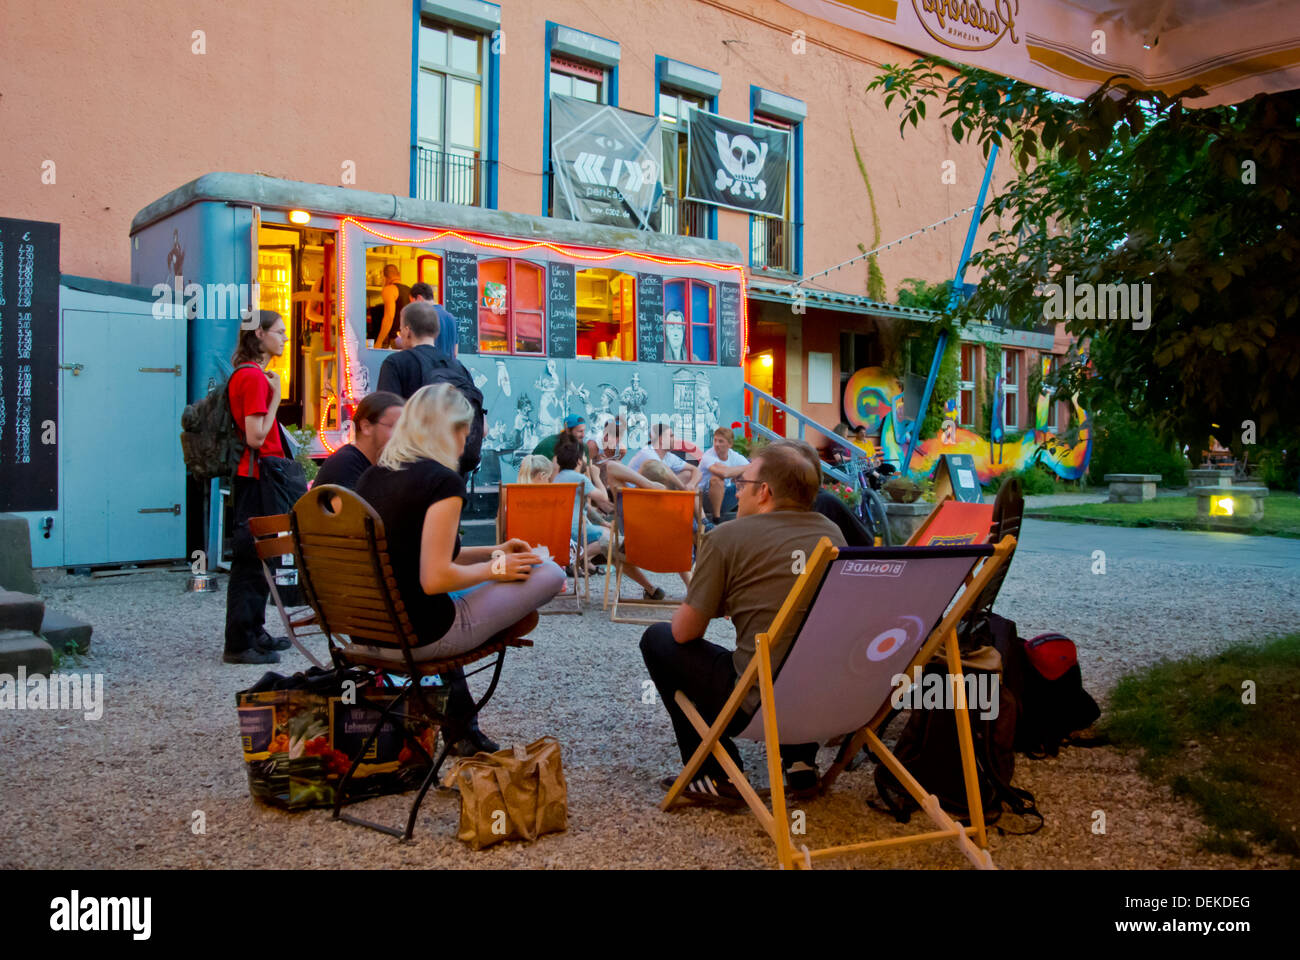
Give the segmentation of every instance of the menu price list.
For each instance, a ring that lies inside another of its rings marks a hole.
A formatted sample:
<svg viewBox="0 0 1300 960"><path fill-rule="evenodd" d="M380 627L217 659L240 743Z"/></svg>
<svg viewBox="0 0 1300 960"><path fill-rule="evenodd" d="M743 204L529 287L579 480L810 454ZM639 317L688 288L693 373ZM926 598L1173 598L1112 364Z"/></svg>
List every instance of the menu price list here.
<svg viewBox="0 0 1300 960"><path fill-rule="evenodd" d="M44 510L57 508L57 444L42 439L57 440L57 408L59 249L59 224L0 218L0 511Z"/></svg>

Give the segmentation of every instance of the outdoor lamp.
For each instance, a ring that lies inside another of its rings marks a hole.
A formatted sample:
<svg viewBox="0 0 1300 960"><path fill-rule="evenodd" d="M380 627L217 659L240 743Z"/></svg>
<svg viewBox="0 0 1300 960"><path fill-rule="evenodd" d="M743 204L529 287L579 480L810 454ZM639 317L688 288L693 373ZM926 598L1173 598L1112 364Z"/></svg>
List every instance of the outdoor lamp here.
<svg viewBox="0 0 1300 960"><path fill-rule="evenodd" d="M297 225L304 225L310 222L311 216L309 212L302 210L290 210L288 216L290 222Z"/></svg>
<svg viewBox="0 0 1300 960"><path fill-rule="evenodd" d="M1211 505L1210 514L1214 516L1234 516L1234 502L1232 498L1228 496L1212 498Z"/></svg>

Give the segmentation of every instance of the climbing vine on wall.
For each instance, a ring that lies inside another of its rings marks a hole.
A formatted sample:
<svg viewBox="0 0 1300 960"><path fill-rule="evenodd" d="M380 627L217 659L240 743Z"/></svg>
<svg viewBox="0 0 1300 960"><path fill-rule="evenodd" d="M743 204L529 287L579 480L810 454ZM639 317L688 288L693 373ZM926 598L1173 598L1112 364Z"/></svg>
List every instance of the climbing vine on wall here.
<svg viewBox="0 0 1300 960"><path fill-rule="evenodd" d="M881 241L881 229L873 189L851 125L850 126L850 137L857 164L868 194L872 218L873 232L871 243L871 249L878 247ZM868 276L867 293L870 298L884 303L887 297L886 285L875 254L871 254L867 259ZM864 244L858 243L859 251L865 253L868 248Z"/></svg>

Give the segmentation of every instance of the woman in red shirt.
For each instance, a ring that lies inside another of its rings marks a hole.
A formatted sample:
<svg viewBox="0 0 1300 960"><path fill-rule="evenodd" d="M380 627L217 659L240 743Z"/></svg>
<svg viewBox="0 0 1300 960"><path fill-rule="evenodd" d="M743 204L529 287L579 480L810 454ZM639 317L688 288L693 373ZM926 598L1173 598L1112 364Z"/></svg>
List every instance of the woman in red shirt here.
<svg viewBox="0 0 1300 960"><path fill-rule="evenodd" d="M265 664L280 662L277 650L289 648L288 638L272 638L263 627L269 591L247 522L250 517L268 515L276 511L259 462L271 457L286 457L276 417L281 398L281 385L278 373L265 369L272 359L283 354L287 336L285 322L277 312L261 310L256 327L241 330L239 341L232 357L233 371L227 389L234 422L243 434L246 447L233 480L234 528L232 538L232 561L228 587L224 663Z"/></svg>

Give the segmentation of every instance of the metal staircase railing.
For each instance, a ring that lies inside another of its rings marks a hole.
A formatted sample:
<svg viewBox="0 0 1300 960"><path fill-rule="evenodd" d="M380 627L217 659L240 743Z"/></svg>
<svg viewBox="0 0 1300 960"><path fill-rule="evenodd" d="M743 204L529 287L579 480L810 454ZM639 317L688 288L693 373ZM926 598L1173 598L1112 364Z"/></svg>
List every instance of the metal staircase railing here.
<svg viewBox="0 0 1300 960"><path fill-rule="evenodd" d="M809 429L827 439L849 455L849 463L844 467L836 467L823 462L822 467L823 474L852 487L857 487L859 473L867 464L867 457L861 449L774 397L745 382L744 389L749 401L750 412L745 421L752 433L770 440L779 440L787 438L763 425L763 404L792 417L798 425L798 439L804 440Z"/></svg>

